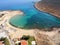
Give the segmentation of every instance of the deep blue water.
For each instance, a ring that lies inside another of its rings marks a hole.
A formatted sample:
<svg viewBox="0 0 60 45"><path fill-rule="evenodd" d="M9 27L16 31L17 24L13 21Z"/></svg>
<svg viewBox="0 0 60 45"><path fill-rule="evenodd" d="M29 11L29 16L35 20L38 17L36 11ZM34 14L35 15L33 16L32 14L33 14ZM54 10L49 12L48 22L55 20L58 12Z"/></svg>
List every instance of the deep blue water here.
<svg viewBox="0 0 60 45"><path fill-rule="evenodd" d="M24 15L20 16L22 15L17 15L11 18L10 21L11 24L17 27L26 28L31 28L29 29L34 28L42 28L40 27L45 28L49 27L47 28L54 26L60 26L60 19L53 16L49 14L39 11L35 8L34 9L34 5L37 0L12 0L14 1L10 0L1 0L0 3L0 10L22 10L24 13ZM38 0L38 1L39 1L40 0Z"/></svg>

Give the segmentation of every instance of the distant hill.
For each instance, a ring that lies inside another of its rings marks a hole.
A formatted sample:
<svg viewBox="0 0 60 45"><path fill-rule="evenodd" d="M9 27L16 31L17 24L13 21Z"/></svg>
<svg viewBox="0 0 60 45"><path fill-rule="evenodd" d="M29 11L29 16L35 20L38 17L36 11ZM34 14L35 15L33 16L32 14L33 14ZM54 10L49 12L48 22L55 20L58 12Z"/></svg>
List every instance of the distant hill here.
<svg viewBox="0 0 60 45"><path fill-rule="evenodd" d="M51 6L57 9L60 9L60 0L43 0L40 2L47 4L49 6Z"/></svg>
<svg viewBox="0 0 60 45"><path fill-rule="evenodd" d="M43 0L41 1L36 4L37 8L41 8L39 9L42 10L46 12L50 13L60 18L60 0Z"/></svg>

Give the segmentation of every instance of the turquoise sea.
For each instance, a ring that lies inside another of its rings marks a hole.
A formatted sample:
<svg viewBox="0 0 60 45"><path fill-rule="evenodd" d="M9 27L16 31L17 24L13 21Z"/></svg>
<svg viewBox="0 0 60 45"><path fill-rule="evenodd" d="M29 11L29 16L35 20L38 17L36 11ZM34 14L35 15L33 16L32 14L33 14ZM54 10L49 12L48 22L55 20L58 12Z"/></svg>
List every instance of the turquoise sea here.
<svg viewBox="0 0 60 45"><path fill-rule="evenodd" d="M14 26L22 28L30 29L35 28L39 28L37 29L41 28L45 28L56 27L60 27L60 19L54 16L53 16L50 14L43 12L37 10L34 6L35 3L39 1L40 0L1 0L0 3L0 10L22 10L24 13L24 15L17 15L11 18L9 23L13 25Z"/></svg>

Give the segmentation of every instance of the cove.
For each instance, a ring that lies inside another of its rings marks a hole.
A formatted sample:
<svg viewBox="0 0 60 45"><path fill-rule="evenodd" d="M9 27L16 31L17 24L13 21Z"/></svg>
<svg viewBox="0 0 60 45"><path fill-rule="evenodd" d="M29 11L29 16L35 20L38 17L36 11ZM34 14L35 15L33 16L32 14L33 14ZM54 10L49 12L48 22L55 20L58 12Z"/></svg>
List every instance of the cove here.
<svg viewBox="0 0 60 45"><path fill-rule="evenodd" d="M6 6L2 5L3 6L0 6L4 8L0 8L0 10L22 10L24 13L24 15L17 15L11 18L9 22L10 24L16 27L27 29L38 28L38 29L41 28L47 28L54 27L55 26L60 27L60 19L50 14L43 12L39 11L34 7L36 0L25 0L27 1L24 0L20 1L22 0L18 0L17 2L12 1L11 5L10 3L6 4ZM15 0L15 1L16 1L17 0ZM37 0L37 1L38 1L39 0ZM8 0L8 2L9 2L9 1ZM11 1L10 0L10 2L11 2Z"/></svg>

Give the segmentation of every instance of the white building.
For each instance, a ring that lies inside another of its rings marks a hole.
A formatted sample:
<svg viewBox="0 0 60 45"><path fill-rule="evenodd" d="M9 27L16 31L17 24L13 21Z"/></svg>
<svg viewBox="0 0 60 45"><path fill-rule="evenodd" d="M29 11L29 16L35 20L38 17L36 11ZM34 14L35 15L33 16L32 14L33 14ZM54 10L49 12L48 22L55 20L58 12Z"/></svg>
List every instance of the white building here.
<svg viewBox="0 0 60 45"><path fill-rule="evenodd" d="M32 45L36 45L36 42L34 41L31 42Z"/></svg>
<svg viewBox="0 0 60 45"><path fill-rule="evenodd" d="M5 32L0 32L0 38L4 37L8 37L7 36Z"/></svg>

